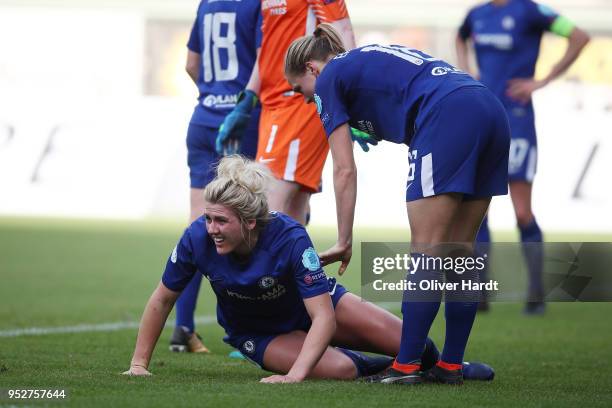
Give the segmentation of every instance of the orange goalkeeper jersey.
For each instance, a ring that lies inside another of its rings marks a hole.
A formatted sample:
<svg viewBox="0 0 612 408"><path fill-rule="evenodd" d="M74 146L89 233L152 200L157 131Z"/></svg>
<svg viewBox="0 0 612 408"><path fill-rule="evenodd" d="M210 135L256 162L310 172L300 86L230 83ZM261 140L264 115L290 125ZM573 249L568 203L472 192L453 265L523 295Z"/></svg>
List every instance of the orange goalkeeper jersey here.
<svg viewBox="0 0 612 408"><path fill-rule="evenodd" d="M262 0L261 7L263 18L262 28L263 38L259 63L259 70L261 81L260 98L264 107L271 108L286 106L296 102L296 98L302 99L302 95L295 95L284 76L284 60L286 51L291 43L296 39L302 36L312 34L318 24L324 22L332 22L347 18L348 14L344 0Z"/></svg>

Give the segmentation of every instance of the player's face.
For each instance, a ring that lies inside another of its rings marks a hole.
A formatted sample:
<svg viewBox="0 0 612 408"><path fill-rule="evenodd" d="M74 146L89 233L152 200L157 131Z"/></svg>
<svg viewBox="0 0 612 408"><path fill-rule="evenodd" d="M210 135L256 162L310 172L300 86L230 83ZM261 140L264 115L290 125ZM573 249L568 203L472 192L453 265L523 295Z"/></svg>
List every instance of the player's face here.
<svg viewBox="0 0 612 408"><path fill-rule="evenodd" d="M250 253L250 248L245 239L244 227L237 215L232 209L221 204L216 204L206 203L204 210L204 214L206 221L206 226L209 236L213 239L218 254L222 255L226 255L232 252L242 255Z"/></svg>
<svg viewBox="0 0 612 408"><path fill-rule="evenodd" d="M286 77L291 86L294 92L301 93L304 97L306 103L311 103L314 99L314 95L316 76L313 72L307 70L304 74L296 76L291 75Z"/></svg>

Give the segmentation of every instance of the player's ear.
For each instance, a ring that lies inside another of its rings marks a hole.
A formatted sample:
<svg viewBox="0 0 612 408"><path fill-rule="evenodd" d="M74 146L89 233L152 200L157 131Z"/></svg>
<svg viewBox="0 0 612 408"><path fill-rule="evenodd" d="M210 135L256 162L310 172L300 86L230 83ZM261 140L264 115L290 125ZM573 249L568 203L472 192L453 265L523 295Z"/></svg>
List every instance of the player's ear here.
<svg viewBox="0 0 612 408"><path fill-rule="evenodd" d="M320 72L317 66L311 61L307 61L306 64L306 72L307 72L313 75L318 76Z"/></svg>
<svg viewBox="0 0 612 408"><path fill-rule="evenodd" d="M249 219L251 220L246 220L245 227L248 229L246 230L252 231L256 226L256 219Z"/></svg>

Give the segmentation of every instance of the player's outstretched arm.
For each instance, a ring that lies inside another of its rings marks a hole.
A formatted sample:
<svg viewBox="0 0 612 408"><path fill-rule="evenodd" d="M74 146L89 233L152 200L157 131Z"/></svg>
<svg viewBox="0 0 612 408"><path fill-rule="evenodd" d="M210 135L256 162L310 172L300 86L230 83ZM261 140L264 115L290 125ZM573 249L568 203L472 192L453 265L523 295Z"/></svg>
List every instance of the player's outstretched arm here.
<svg viewBox="0 0 612 408"><path fill-rule="evenodd" d="M245 90L240 93L237 103L233 110L225 117L223 122L219 128L219 132L216 139L216 147L217 154L224 156L232 154L237 154L241 152L241 146L242 138L250 120L252 110L256 105L258 101L257 95L260 88L260 82L258 66L259 56L259 48L257 51L257 58L247 84Z"/></svg>
<svg viewBox="0 0 612 408"><path fill-rule="evenodd" d="M530 99L534 91L545 86L563 74L575 61L590 40L589 35L584 31L562 17L558 17L552 27L552 31L559 35L568 37L568 44L565 52L562 58L555 64L550 72L545 78L541 80L517 78L509 81L507 92L508 96L523 103L527 103Z"/></svg>
<svg viewBox="0 0 612 408"><path fill-rule="evenodd" d="M321 358L329 344L336 329L336 323L334 311L331 299L328 293L324 293L304 300L305 307L311 319L312 324L307 334L300 352L292 367L286 375L273 375L260 380L264 383L293 383L303 381L317 364Z"/></svg>
<svg viewBox="0 0 612 408"><path fill-rule="evenodd" d="M342 262L338 272L341 276L348 266L352 255L352 234L357 188L357 172L353 154L353 148L348 124L345 123L334 130L328 139L333 160L333 174L338 226L338 239L335 245L319 255L323 266L339 261Z"/></svg>
<svg viewBox="0 0 612 408"><path fill-rule="evenodd" d="M154 349L162 329L172 308L180 293L172 291L160 282L147 303L141 320L134 353L131 362L129 370L122 373L125 375L152 375L148 370L149 363Z"/></svg>

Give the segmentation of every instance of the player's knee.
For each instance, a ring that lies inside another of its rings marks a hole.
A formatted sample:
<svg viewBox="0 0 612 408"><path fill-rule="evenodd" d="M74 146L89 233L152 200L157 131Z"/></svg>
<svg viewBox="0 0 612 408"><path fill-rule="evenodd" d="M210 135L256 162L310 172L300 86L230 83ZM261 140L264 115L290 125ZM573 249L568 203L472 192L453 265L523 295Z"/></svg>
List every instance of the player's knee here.
<svg viewBox="0 0 612 408"><path fill-rule="evenodd" d="M411 241L416 244L421 244L426 248L432 245L436 245L446 241L448 241L446 232L444 231L429 230L415 231L414 230L410 232L412 237Z"/></svg>
<svg viewBox="0 0 612 408"><path fill-rule="evenodd" d="M534 217L532 212L530 208L526 207L520 208L520 207L516 209L516 217L518 225L522 227L525 226L529 225L532 221Z"/></svg>
<svg viewBox="0 0 612 408"><path fill-rule="evenodd" d="M334 364L333 369L334 373L333 377L337 379L344 380L351 380L357 378L357 368L352 360L348 356L343 356L343 358L338 359Z"/></svg>

